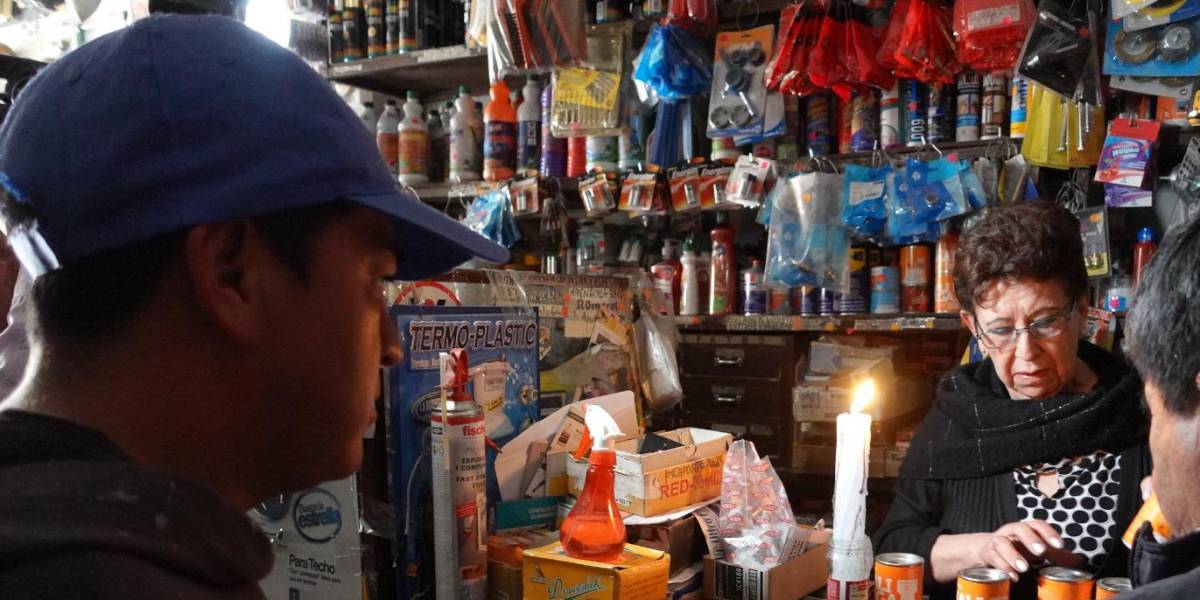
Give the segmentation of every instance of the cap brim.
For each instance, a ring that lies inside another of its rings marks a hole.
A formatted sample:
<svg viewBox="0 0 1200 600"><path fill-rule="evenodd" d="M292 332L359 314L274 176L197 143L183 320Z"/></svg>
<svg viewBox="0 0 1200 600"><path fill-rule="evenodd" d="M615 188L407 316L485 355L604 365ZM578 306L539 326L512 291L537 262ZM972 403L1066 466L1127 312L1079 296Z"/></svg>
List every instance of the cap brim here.
<svg viewBox="0 0 1200 600"><path fill-rule="evenodd" d="M395 277L404 280L417 280L445 273L474 258L501 264L508 261L509 253L507 249L464 226L406 193L398 191L390 194L348 195L347 199L380 211L391 217L396 233L396 246L399 257L399 267Z"/></svg>

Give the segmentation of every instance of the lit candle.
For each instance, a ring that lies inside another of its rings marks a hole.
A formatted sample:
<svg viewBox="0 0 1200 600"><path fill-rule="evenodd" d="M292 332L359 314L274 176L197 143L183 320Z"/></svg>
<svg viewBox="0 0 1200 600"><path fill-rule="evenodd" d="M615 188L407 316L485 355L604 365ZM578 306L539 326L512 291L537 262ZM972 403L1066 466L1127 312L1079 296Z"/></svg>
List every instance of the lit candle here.
<svg viewBox="0 0 1200 600"><path fill-rule="evenodd" d="M837 436L833 522L833 540L842 544L854 544L865 538L865 500L867 492L867 481L871 428L871 418L869 414L861 413L862 409L874 399L875 387L872 380L868 379L855 388L850 413L839 414L837 418Z"/></svg>

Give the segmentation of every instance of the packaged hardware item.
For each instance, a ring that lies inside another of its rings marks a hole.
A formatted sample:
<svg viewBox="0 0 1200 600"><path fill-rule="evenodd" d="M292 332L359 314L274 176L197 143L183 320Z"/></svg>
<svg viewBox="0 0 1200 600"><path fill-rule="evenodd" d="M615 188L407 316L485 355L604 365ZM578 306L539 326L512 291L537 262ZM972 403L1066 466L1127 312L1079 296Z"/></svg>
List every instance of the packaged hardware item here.
<svg viewBox="0 0 1200 600"><path fill-rule="evenodd" d="M1151 164L1151 154L1161 126L1157 121L1141 119L1128 119L1119 117L1111 123L1095 176L1095 181L1122 185L1136 188L1141 186L1146 177Z"/></svg>
<svg viewBox="0 0 1200 600"><path fill-rule="evenodd" d="M711 138L746 135L762 134L766 95L763 79L767 59L772 52L774 39L774 27L768 25L751 30L719 33L717 38L708 121L707 136Z"/></svg>
<svg viewBox="0 0 1200 600"><path fill-rule="evenodd" d="M1194 78L1200 71L1200 39L1200 16L1186 20L1135 31L1124 31L1120 21L1109 22L1103 64L1104 75L1128 75L1140 77L1183 78Z"/></svg>
<svg viewBox="0 0 1200 600"><path fill-rule="evenodd" d="M433 592L434 538L433 526L431 416L441 399L439 353L458 347L468 349L476 399L483 410L485 432L500 447L534 422L539 417L539 329L535 310L517 307L481 308L423 306L394 306L388 309L399 333L403 351L403 362L388 373L389 416L393 449L392 468L392 496L401 540L399 586L404 597ZM499 502L499 489L493 465L497 452L488 449L486 459L488 502Z"/></svg>
<svg viewBox="0 0 1200 600"><path fill-rule="evenodd" d="M488 3L491 8L487 30L491 43L487 43L492 81L502 80L506 76L543 72L549 68L582 64L588 57L584 39L586 4L581 0L523 0L519 2L496 1Z"/></svg>
<svg viewBox="0 0 1200 600"><path fill-rule="evenodd" d="M882 235L886 224L887 210L885 197L887 175L892 172L891 164L884 164L878 167L871 167L849 164L845 168L845 182L843 190L843 207L842 217L843 223L859 236L870 238Z"/></svg>
<svg viewBox="0 0 1200 600"><path fill-rule="evenodd" d="M609 213L617 208L617 202L607 179L601 174L580 179L578 185L579 192L583 202L588 218L596 218Z"/></svg>
<svg viewBox="0 0 1200 600"><path fill-rule="evenodd" d="M842 292L849 286L849 230L842 222L843 179L840 175L825 173L805 173L793 177L781 184L789 186L789 193L776 194L768 229L766 280L768 285L796 288L806 284Z"/></svg>
<svg viewBox="0 0 1200 600"><path fill-rule="evenodd" d="M681 213L696 211L702 209L701 195L699 186L700 180L700 169L695 167L669 170L668 174L670 191L674 212Z"/></svg>
<svg viewBox="0 0 1200 600"><path fill-rule="evenodd" d="M660 184L659 176L654 173L636 173L626 176L623 181L619 209L625 211L639 215L646 215L665 214L667 202L663 196L665 192Z"/></svg>
<svg viewBox="0 0 1200 600"><path fill-rule="evenodd" d="M1100 17L1088 8L1088 4L1080 2L1065 6L1054 0L1043 0L1039 6L1035 21L1024 46L1017 70L1019 75L1044 86L1063 96L1072 97L1084 76L1084 71L1095 43L1094 36Z"/></svg>
<svg viewBox="0 0 1200 600"><path fill-rule="evenodd" d="M726 184L725 191L725 201L751 208L756 208L761 205L764 195L769 189L774 178L775 164L773 160L746 155L739 158Z"/></svg>
<svg viewBox="0 0 1200 600"><path fill-rule="evenodd" d="M1127 31L1134 31L1186 20L1200 15L1200 0L1171 0L1167 2L1159 2L1139 10L1126 16L1122 20L1122 30Z"/></svg>

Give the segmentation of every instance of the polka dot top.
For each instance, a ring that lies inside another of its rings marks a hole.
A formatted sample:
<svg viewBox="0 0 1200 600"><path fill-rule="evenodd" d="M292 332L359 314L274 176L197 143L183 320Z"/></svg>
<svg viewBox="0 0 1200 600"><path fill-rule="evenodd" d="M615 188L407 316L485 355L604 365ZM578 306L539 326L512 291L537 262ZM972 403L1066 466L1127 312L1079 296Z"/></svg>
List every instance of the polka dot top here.
<svg viewBox="0 0 1200 600"><path fill-rule="evenodd" d="M1116 530L1115 514L1119 487L1120 461L1118 456L1101 451L1086 456L1064 459L1058 462L1018 467L1014 472L1019 518L1044 520L1061 533L1067 548L1087 558L1087 564L1094 572L1103 562L1122 532ZM1038 473L1057 471L1060 489L1051 497L1046 497L1037 487Z"/></svg>

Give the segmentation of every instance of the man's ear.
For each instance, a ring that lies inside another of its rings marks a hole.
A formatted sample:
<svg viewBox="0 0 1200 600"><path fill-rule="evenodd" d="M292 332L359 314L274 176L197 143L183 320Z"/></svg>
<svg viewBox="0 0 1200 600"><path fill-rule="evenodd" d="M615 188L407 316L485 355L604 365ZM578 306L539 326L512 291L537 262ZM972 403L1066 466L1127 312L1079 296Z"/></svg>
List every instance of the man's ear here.
<svg viewBox="0 0 1200 600"><path fill-rule="evenodd" d="M260 332L261 324L255 302L260 300L256 295L254 271L253 267L256 259L251 238L254 234L248 221L232 221L192 227L187 234L184 251L186 263L195 297L210 320L225 334L239 341L252 341Z"/></svg>

